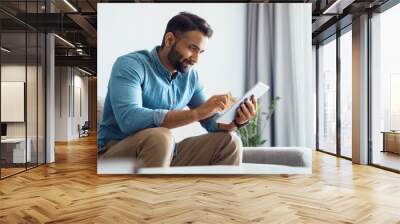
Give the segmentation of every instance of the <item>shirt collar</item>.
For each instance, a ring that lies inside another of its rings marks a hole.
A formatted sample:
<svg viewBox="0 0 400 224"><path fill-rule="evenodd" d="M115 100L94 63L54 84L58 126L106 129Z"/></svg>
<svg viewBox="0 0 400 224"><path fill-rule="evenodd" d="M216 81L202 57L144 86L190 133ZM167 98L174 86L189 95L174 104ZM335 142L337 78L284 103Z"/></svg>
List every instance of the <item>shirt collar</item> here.
<svg viewBox="0 0 400 224"><path fill-rule="evenodd" d="M161 74L159 75L166 77L170 82L172 79L172 74L161 62L156 49L160 47L158 45L151 50L151 54L153 61L156 66L158 71ZM179 75L178 73L177 75Z"/></svg>

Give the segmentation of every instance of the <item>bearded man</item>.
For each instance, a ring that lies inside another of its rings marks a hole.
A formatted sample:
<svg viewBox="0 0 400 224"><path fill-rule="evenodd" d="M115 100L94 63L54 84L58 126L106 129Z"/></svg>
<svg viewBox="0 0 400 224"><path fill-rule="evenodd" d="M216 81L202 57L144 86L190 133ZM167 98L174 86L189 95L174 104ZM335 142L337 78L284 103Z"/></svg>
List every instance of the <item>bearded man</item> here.
<svg viewBox="0 0 400 224"><path fill-rule="evenodd" d="M238 109L234 121L230 124L221 124L216 122L219 113L229 108L229 94L215 95L207 99L204 92L204 87L200 81L198 72L192 66L198 62L200 56L205 50L207 43L213 32L209 24L203 19L196 15L182 11L168 22L161 46L157 46L150 51L145 50L133 52L119 57L114 63L108 85L108 90L105 101L103 115L98 135L98 154L101 159L131 159L139 162L145 167L191 166L206 165L240 165L242 156L241 141L232 131L244 125L256 115L256 101L254 97L244 102ZM198 121L207 130L207 134L187 138L176 144L170 129L186 125Z"/></svg>

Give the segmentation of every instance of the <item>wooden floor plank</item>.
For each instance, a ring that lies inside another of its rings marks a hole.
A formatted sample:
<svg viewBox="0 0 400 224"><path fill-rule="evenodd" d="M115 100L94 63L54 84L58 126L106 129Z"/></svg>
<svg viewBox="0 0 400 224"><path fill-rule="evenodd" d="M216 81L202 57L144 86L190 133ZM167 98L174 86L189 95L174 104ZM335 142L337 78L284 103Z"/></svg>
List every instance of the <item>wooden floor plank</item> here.
<svg viewBox="0 0 400 224"><path fill-rule="evenodd" d="M313 153L313 175L260 175L248 176L244 175L226 176L201 175L165 176L96 175L96 140L93 136L76 141L56 145L56 163L42 166L0 181L0 223L212 223L400 223L400 175L369 166L356 165L347 160L341 159L319 152Z"/></svg>

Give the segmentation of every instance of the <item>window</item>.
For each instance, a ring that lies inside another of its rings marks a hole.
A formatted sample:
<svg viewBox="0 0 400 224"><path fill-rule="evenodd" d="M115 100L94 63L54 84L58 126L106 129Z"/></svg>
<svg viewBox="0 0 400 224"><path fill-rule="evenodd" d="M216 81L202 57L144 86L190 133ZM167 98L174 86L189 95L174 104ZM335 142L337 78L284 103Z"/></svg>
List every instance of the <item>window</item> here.
<svg viewBox="0 0 400 224"><path fill-rule="evenodd" d="M320 45L318 49L318 62L319 67L318 76L318 114L319 118L318 131L318 141L319 149L325 151L332 153L336 153L336 83L336 40L333 40L323 45Z"/></svg>
<svg viewBox="0 0 400 224"><path fill-rule="evenodd" d="M371 19L371 39L372 43L371 56L371 64L372 68L371 75L371 121L372 153L371 155L373 164L397 170L400 170L400 132L394 132L400 130L400 65L399 61L400 43L400 33L397 28L400 20L400 5L397 5L379 14L375 14Z"/></svg>
<svg viewBox="0 0 400 224"><path fill-rule="evenodd" d="M352 34L351 30L341 35L340 40L340 117L341 125L340 123L341 144L340 151L342 156L350 158L352 157Z"/></svg>
<svg viewBox="0 0 400 224"><path fill-rule="evenodd" d="M394 130L396 131L400 130L400 79L400 73L396 74L390 74L390 123L390 130Z"/></svg>

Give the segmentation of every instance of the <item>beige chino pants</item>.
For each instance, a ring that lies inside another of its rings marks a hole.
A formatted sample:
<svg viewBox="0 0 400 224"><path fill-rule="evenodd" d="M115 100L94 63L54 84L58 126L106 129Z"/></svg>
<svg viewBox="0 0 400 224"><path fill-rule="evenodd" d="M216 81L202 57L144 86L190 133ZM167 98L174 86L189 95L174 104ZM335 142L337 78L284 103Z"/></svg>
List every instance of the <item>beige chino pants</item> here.
<svg viewBox="0 0 400 224"><path fill-rule="evenodd" d="M118 142L114 141L109 142L104 153L100 155L102 159L124 159L131 158L139 161L142 167L157 167L180 166L220 165L240 165L242 157L242 144L240 139L235 133L227 132L222 132L210 133L198 136L187 138L176 144L170 129L159 127L161 128L154 128L146 129L128 137ZM175 143L176 145L176 152L174 153Z"/></svg>

